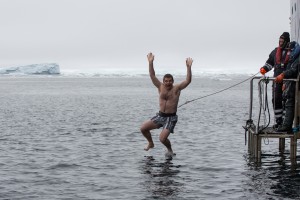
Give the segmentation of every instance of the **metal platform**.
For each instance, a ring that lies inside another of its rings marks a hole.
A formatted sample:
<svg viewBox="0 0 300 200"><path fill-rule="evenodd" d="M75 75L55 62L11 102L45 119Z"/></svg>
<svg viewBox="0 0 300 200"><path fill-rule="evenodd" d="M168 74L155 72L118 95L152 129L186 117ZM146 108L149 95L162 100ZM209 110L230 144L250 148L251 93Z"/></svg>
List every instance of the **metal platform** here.
<svg viewBox="0 0 300 200"><path fill-rule="evenodd" d="M268 134L268 137L283 138L291 137L294 133L292 131L290 132L277 132L274 128L270 127L267 127L267 128L263 130L259 133L257 134Z"/></svg>
<svg viewBox="0 0 300 200"><path fill-rule="evenodd" d="M279 151L284 153L285 147L285 139L290 139L290 155L291 161L295 161L297 156L297 140L300 139L300 130L299 132L300 126L300 97L299 82L300 76L296 79L284 79L284 81L294 81L296 86L295 91L295 107L294 114L293 127L297 127L297 132L293 133L294 132L278 132L273 129L271 125L269 127L262 130L262 128L259 123L260 119L261 110L268 108L268 106L262 107L262 98L258 100L260 100L260 107L258 115L258 119L252 120L253 104L253 84L254 80L258 80L258 86L263 82L266 86L270 81L274 81L275 78L265 77L253 77L250 82L250 101L249 114L249 118L246 122L246 126L244 126L245 134L248 132L248 151L251 158L254 158L254 160L260 162L262 153L262 138L279 138ZM244 139L247 139L246 134ZM267 90L267 87L264 88Z"/></svg>
<svg viewBox="0 0 300 200"><path fill-rule="evenodd" d="M262 150L262 138L278 138L279 140L279 150L280 152L284 152L285 148L285 140L286 138L290 139L290 156L291 160L292 160L296 159L297 149L297 141L300 137L299 132L295 133L291 132L287 133L288 132L277 132L271 127L269 127L260 132L257 133L257 130L255 130L255 126L251 127L250 126L248 137L248 150L255 160L255 161L260 162L261 158Z"/></svg>

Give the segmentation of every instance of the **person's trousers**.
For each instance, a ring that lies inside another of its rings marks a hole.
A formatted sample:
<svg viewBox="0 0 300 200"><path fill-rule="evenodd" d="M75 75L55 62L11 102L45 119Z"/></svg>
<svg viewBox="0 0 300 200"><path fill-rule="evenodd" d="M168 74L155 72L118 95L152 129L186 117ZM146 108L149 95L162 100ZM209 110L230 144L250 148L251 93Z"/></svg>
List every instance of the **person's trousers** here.
<svg viewBox="0 0 300 200"><path fill-rule="evenodd" d="M282 124L283 110L283 106L282 87L283 84L281 83L277 83L273 82L272 99L273 106L275 118L277 124Z"/></svg>
<svg viewBox="0 0 300 200"><path fill-rule="evenodd" d="M285 102L285 115L283 123L283 125L287 127L292 128L293 124L294 116L295 102L295 98L293 97L291 98L287 98Z"/></svg>

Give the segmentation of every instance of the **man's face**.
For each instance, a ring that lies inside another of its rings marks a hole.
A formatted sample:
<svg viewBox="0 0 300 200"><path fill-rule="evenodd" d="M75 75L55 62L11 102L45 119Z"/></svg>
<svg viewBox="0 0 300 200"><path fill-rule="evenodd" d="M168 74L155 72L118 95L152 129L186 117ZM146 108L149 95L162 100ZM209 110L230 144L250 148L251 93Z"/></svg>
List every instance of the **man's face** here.
<svg viewBox="0 0 300 200"><path fill-rule="evenodd" d="M284 43L284 39L280 38L279 41L279 46L282 47Z"/></svg>
<svg viewBox="0 0 300 200"><path fill-rule="evenodd" d="M164 78L163 83L168 90L171 89L172 89L173 85L173 81L174 82L172 78Z"/></svg>

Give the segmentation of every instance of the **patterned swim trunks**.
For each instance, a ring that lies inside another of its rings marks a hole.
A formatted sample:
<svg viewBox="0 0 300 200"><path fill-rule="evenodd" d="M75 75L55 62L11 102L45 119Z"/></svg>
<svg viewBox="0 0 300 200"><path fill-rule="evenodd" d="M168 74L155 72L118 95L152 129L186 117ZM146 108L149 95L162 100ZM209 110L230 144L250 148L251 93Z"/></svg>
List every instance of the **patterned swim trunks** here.
<svg viewBox="0 0 300 200"><path fill-rule="evenodd" d="M163 128L163 129L167 129L171 132L169 133L174 133L174 129L176 124L178 120L178 116L174 113L169 114L167 113L159 112L152 118L151 119L155 124L159 126L158 128L164 127Z"/></svg>

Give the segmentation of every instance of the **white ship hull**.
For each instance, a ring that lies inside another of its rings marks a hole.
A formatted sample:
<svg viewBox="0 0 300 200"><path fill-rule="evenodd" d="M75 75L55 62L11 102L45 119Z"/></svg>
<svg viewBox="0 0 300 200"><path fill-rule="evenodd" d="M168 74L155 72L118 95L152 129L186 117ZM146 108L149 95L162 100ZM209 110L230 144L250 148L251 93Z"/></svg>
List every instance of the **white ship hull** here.
<svg viewBox="0 0 300 200"><path fill-rule="evenodd" d="M290 3L290 12L291 28L290 33L291 37L291 41L297 41L300 45L300 0L291 0Z"/></svg>

